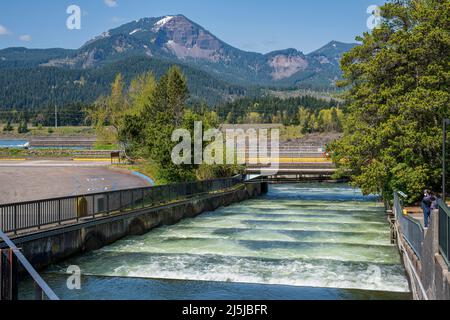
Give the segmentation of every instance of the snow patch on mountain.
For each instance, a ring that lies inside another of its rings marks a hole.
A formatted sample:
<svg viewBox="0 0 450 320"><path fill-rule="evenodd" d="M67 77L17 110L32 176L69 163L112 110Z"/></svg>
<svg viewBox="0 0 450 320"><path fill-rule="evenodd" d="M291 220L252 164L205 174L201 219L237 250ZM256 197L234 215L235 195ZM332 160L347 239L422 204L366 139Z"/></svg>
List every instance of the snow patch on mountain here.
<svg viewBox="0 0 450 320"><path fill-rule="evenodd" d="M143 31L141 30L143 29L139 28L137 29L136 29L129 33L129 35L132 35L138 32Z"/></svg>
<svg viewBox="0 0 450 320"><path fill-rule="evenodd" d="M163 18L155 23L154 28L156 30L158 30L174 18L174 16L167 16Z"/></svg>

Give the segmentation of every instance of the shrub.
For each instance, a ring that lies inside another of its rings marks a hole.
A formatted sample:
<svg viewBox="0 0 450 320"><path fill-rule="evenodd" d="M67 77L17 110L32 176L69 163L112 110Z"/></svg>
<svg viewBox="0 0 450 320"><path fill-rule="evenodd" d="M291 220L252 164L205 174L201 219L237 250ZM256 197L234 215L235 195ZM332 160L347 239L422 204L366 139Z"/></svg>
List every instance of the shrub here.
<svg viewBox="0 0 450 320"><path fill-rule="evenodd" d="M29 132L27 123L25 122L27 121L24 121L20 122L20 123L18 127L18 129L17 129L19 134L27 133Z"/></svg>
<svg viewBox="0 0 450 320"><path fill-rule="evenodd" d="M3 128L4 133L5 132L9 132L13 131L14 127L13 129L13 126L12 126L10 121L9 120Z"/></svg>

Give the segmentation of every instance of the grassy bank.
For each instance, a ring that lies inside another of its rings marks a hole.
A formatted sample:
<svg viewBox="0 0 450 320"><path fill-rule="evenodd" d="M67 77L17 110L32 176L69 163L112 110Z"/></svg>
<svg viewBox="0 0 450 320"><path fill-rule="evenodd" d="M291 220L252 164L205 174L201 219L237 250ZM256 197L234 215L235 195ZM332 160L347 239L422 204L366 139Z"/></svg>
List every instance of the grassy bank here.
<svg viewBox="0 0 450 320"><path fill-rule="evenodd" d="M119 146L116 144L109 144L99 143L95 143L93 147L93 150L96 151L112 151L119 150Z"/></svg>
<svg viewBox="0 0 450 320"><path fill-rule="evenodd" d="M156 166L151 164L152 163L142 161L131 165L116 165L112 166L115 168L119 168L137 172L142 174L150 178L154 181L156 185L163 185L168 183L168 182L162 179L158 179L158 170Z"/></svg>
<svg viewBox="0 0 450 320"><path fill-rule="evenodd" d="M3 158L24 158L28 159L39 158L70 158L74 156L74 150L62 149L32 149L34 150L8 148L10 149L2 148L4 149L0 149L0 160Z"/></svg>

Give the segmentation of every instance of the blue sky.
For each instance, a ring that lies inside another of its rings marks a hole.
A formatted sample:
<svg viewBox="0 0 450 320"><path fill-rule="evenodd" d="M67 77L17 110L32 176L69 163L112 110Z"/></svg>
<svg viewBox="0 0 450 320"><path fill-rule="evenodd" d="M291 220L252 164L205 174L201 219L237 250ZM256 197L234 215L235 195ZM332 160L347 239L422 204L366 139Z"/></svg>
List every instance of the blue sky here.
<svg viewBox="0 0 450 320"><path fill-rule="evenodd" d="M266 53L270 51L288 48L295 48L306 53L315 50L332 40L347 42L354 42L354 37L368 30L366 23L369 16L366 12L369 5L379 5L385 2L377 0L167 0L41 0L37 1L23 0L2 0L0 4L0 47L21 46L32 48L51 48L55 47L78 48L87 41L100 33L130 21L145 17L156 17L171 14L182 14L201 25L227 43L244 50ZM77 5L82 9L81 30L67 30L66 21L69 16L66 12L67 7L73 4Z"/></svg>

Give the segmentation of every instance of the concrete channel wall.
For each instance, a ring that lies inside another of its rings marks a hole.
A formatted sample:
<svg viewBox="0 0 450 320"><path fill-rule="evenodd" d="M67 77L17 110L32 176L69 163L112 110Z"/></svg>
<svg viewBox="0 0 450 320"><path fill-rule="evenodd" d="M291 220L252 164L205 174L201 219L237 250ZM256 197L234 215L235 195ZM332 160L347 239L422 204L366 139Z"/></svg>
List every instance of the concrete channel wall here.
<svg viewBox="0 0 450 320"><path fill-rule="evenodd" d="M412 293L415 300L450 300L450 275L449 268L442 257L439 252L438 236L439 224L439 215L437 210L432 214L432 219L429 228L425 232L424 240L422 244L422 260L419 259L403 236L402 231L395 220L393 227L397 230L396 233L397 242L399 246L400 252L410 284Z"/></svg>
<svg viewBox="0 0 450 320"><path fill-rule="evenodd" d="M268 185L264 182L256 182L237 185L233 188L216 193L204 195L178 202L158 207L144 209L83 222L76 224L15 238L14 242L34 267L39 270L74 255L101 248L127 236L144 234L155 228L166 225L173 225L185 218L193 218L204 212L213 211L221 207L256 197L268 191Z"/></svg>

